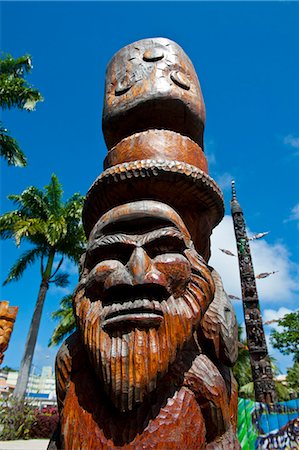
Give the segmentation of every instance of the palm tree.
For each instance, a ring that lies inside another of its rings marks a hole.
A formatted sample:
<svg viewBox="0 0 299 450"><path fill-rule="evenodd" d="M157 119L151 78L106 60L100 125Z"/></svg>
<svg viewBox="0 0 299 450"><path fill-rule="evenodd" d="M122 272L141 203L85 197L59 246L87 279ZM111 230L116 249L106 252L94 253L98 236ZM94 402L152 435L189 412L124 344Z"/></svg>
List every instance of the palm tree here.
<svg viewBox="0 0 299 450"><path fill-rule="evenodd" d="M29 187L19 195L12 195L8 196L19 208L0 216L0 237L4 239L14 238L17 246L23 241L30 242L32 248L24 252L11 268L5 283L19 280L27 267L39 259L41 263L41 282L35 308L26 343L16 388L13 395L17 398L23 398L25 394L40 322L42 310L49 284L53 283L64 287L68 282L68 276L64 273L59 273L64 255L77 264L84 249L85 238L81 221L81 214L83 202L83 197L75 193L66 203L62 203L62 187L54 173L49 185L45 187L45 193L33 186ZM55 270L53 265L56 254L62 256L58 265Z"/></svg>
<svg viewBox="0 0 299 450"><path fill-rule="evenodd" d="M76 324L72 306L72 294L63 297L60 303L60 309L52 313L52 319L59 321L53 332L52 336L49 342L49 346L59 345L64 339L76 329Z"/></svg>
<svg viewBox="0 0 299 450"><path fill-rule="evenodd" d="M239 345L238 358L236 363L233 369L233 373L238 385L240 391L241 387L252 381L252 377L250 361L249 352L247 345L247 340L241 340L243 330L241 325L238 325L238 341Z"/></svg>
<svg viewBox="0 0 299 450"><path fill-rule="evenodd" d="M8 109L15 107L22 110L24 109L28 111L34 110L36 102L44 100L38 90L29 85L23 76L31 71L32 67L31 57L28 54L15 59L8 55L4 55L0 60L0 107L3 109ZM0 155L6 159L9 165L21 166L26 166L27 163L26 158L15 139L9 135L8 131L0 120Z"/></svg>

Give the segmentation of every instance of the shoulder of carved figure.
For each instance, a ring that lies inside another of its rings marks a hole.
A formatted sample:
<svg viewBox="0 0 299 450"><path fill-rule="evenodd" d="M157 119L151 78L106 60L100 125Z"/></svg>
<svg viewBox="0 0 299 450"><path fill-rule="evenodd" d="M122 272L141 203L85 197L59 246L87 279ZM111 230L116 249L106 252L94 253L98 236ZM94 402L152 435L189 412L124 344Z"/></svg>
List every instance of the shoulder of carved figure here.
<svg viewBox="0 0 299 450"><path fill-rule="evenodd" d="M57 398L58 406L59 410L61 410L69 383L70 379L71 372L75 369L78 359L79 354L82 346L77 330L65 340L61 346L57 354L55 363L56 383Z"/></svg>
<svg viewBox="0 0 299 450"><path fill-rule="evenodd" d="M210 266L211 273L215 284L215 292L213 301L210 304L203 318L201 325L202 332L206 339L213 342L215 353L218 359L225 364L232 366L236 361L238 354L238 331L237 322L233 306L229 298L224 289L222 280L218 272Z"/></svg>
<svg viewBox="0 0 299 450"><path fill-rule="evenodd" d="M183 385L193 393L199 404L203 404L206 411L210 408L220 410L221 412L222 419L227 427L230 422L229 410L225 407L228 401L228 390L224 379L218 368L216 366L206 354L199 354L194 360L189 370L185 372ZM211 410L209 414L213 414Z"/></svg>

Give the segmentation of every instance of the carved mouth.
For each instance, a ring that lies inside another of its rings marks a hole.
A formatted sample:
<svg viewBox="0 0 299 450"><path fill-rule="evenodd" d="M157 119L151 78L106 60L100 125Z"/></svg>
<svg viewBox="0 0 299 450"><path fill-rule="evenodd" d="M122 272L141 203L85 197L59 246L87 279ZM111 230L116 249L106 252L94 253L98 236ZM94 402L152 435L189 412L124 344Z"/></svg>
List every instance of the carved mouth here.
<svg viewBox="0 0 299 450"><path fill-rule="evenodd" d="M128 326L144 326L148 327L155 326L159 326L163 319L163 314L161 302L169 297L168 291L162 286L158 285L149 284L138 286L117 286L110 288L105 297L103 302L102 325L105 328L110 328L119 327L123 325Z"/></svg>

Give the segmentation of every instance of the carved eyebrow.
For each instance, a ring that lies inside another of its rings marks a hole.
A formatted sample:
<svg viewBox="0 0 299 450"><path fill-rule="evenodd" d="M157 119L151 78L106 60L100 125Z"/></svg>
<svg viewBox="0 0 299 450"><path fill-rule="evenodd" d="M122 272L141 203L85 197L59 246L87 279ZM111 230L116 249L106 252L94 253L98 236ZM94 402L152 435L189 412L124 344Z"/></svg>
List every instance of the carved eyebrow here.
<svg viewBox="0 0 299 450"><path fill-rule="evenodd" d="M94 240L88 245L87 250L90 251L94 250L96 248L109 245L118 244L116 243L131 245L136 245L136 240L133 236L124 234L117 233L119 234L103 236L98 238Z"/></svg>
<svg viewBox="0 0 299 450"><path fill-rule="evenodd" d="M177 228L173 227L166 227L164 228L152 231L141 236L141 245L148 243L160 238L168 236L180 239L180 240L184 241L184 236Z"/></svg>
<svg viewBox="0 0 299 450"><path fill-rule="evenodd" d="M90 251L96 248L104 246L111 245L118 243L130 245L137 245L135 244L143 245L147 243L151 242L162 237L168 236L180 239L180 240L184 241L184 236L177 228L173 227L165 227L160 229L145 233L140 236L135 236L123 234L121 233L105 236L100 237L96 239L88 246L88 250Z"/></svg>

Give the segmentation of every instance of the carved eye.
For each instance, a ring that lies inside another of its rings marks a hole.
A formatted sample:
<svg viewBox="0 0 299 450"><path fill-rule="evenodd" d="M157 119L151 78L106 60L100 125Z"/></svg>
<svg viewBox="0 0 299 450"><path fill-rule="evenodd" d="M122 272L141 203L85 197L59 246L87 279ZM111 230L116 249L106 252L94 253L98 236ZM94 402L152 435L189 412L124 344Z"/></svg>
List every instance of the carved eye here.
<svg viewBox="0 0 299 450"><path fill-rule="evenodd" d="M106 260L116 260L120 262L125 265L129 260L133 251L134 246L124 244L120 243L108 245L107 246L99 247L91 251L87 252L87 260L86 264L90 271L94 267L99 263Z"/></svg>
<svg viewBox="0 0 299 450"><path fill-rule="evenodd" d="M162 254L173 253L177 253L182 254L185 248L186 248L184 242L178 238L166 236L167 237L162 237L145 245L144 247L149 257L153 259L157 256Z"/></svg>
<svg viewBox="0 0 299 450"><path fill-rule="evenodd" d="M151 48L153 49L149 49L144 52L143 57L144 61L149 62L154 62L163 59L164 55L164 54L161 48L155 47Z"/></svg>
<svg viewBox="0 0 299 450"><path fill-rule="evenodd" d="M170 73L170 77L173 82L180 87L186 90L189 90L190 88L190 82L187 76L183 73L179 71L173 71Z"/></svg>
<svg viewBox="0 0 299 450"><path fill-rule="evenodd" d="M115 95L118 96L122 95L129 91L130 90L132 86L132 81L131 83L130 79L126 76L119 81L118 81L115 87Z"/></svg>

